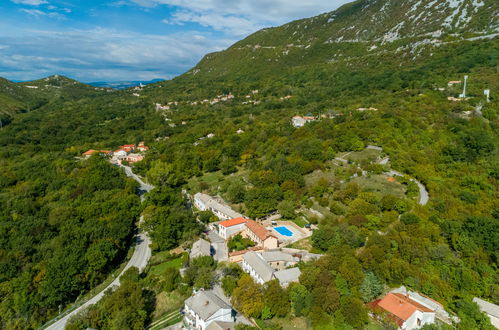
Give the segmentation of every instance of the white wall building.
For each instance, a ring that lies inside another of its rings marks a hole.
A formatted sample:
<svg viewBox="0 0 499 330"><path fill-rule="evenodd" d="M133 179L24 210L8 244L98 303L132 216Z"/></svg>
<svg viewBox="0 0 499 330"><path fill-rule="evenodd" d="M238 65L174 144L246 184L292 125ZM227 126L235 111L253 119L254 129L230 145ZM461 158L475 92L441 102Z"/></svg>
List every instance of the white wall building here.
<svg viewBox="0 0 499 330"><path fill-rule="evenodd" d="M398 329L408 330L417 329L427 324L431 324L435 323L435 312L429 308L420 304L409 297L410 296L397 293L390 292L385 297L375 304L378 307L390 314L390 319L396 322L398 326Z"/></svg>
<svg viewBox="0 0 499 330"><path fill-rule="evenodd" d="M212 291L205 291L201 290L192 296L185 301L184 310L184 323L189 329L204 330L213 322L234 322L233 318L232 307L226 303Z"/></svg>
<svg viewBox="0 0 499 330"><path fill-rule="evenodd" d="M252 251L246 253L243 257L242 266L243 270L249 274L255 281L256 283L263 284L268 281L272 280L274 271L265 261L259 253Z"/></svg>
<svg viewBox="0 0 499 330"><path fill-rule="evenodd" d="M495 328L499 329L499 306L486 301L476 297L472 300L479 306L480 311L484 312L490 319L491 323Z"/></svg>
<svg viewBox="0 0 499 330"><path fill-rule="evenodd" d="M221 221L218 225L218 229L219 237L220 235L223 239L227 240L232 236L242 231L246 228L246 224L247 220L243 217L239 217L239 218L230 219L230 220Z"/></svg>
<svg viewBox="0 0 499 330"><path fill-rule="evenodd" d="M242 217L241 213L236 212L226 205L222 204L210 196L202 193L196 193L194 196L194 204L198 210L203 211L210 211L214 213L220 220L225 220L237 218Z"/></svg>

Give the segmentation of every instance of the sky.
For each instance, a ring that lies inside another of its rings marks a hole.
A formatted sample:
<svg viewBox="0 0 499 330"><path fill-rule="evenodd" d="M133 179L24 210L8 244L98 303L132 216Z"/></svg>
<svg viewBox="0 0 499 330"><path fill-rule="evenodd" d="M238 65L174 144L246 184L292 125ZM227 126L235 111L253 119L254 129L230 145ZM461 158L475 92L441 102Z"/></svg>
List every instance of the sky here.
<svg viewBox="0 0 499 330"><path fill-rule="evenodd" d="M349 0L113 0L109 1L95 0L0 0L0 76L12 80L32 80L56 74L61 74L83 82L168 79L183 73L195 65L205 54L225 49L235 42L262 28L280 25L296 19L314 16L337 8Z"/></svg>

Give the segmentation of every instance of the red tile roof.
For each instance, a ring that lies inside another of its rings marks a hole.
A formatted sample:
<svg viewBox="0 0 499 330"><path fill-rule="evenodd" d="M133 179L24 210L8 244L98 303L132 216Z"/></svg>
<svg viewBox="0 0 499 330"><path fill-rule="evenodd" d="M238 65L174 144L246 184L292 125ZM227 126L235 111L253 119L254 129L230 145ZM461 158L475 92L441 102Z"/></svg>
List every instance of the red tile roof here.
<svg viewBox="0 0 499 330"><path fill-rule="evenodd" d="M218 224L222 226L225 227L230 227L241 224L245 223L249 220L242 218L244 217L238 217L240 218L236 218L228 220L223 221Z"/></svg>
<svg viewBox="0 0 499 330"><path fill-rule="evenodd" d="M275 236L270 233L267 229L260 224L253 220L247 220L246 227L251 231L260 239L263 241L269 237L273 237L276 238Z"/></svg>
<svg viewBox="0 0 499 330"><path fill-rule="evenodd" d="M84 153L83 154L83 155L88 156L92 155L97 152L99 151L91 149L89 150Z"/></svg>
<svg viewBox="0 0 499 330"><path fill-rule="evenodd" d="M401 320L405 321L418 310L422 312L433 312L432 310L422 305L411 299L411 298L399 293L389 293L382 299L377 303L377 306L388 312L393 315L397 318Z"/></svg>

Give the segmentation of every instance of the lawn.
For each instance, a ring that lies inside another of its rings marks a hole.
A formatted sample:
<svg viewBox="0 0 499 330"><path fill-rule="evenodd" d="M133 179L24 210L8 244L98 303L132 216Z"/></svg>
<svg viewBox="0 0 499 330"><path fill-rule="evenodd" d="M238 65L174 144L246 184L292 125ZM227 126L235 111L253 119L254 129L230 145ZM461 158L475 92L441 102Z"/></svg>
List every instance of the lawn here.
<svg viewBox="0 0 499 330"><path fill-rule="evenodd" d="M301 240L295 242L285 247L290 248L304 250L311 252L313 248L310 239L310 237L308 237Z"/></svg>
<svg viewBox="0 0 499 330"><path fill-rule="evenodd" d="M288 317L284 318L277 318L265 321L258 320L257 322L259 326L263 329L276 329L274 328L283 329L288 329L305 330L313 328L308 324L306 319L302 317Z"/></svg>
<svg viewBox="0 0 499 330"><path fill-rule="evenodd" d="M208 189L212 194L216 194L218 186L225 180L225 176L219 171L217 172L207 173L200 177L195 177L191 179L188 183L188 190L191 192L197 192L202 191Z"/></svg>
<svg viewBox="0 0 499 330"><path fill-rule="evenodd" d="M318 170L304 176L306 186L309 187L314 186L319 180L323 179L327 181L330 184L334 182L335 176L334 172L330 171L326 171L326 172L319 170Z"/></svg>
<svg viewBox="0 0 499 330"><path fill-rule="evenodd" d="M308 221L306 221L303 217L299 216L301 217L298 217L292 220L295 224L302 228L304 228L307 223L308 225Z"/></svg>
<svg viewBox="0 0 499 330"><path fill-rule="evenodd" d="M389 182L388 179L389 177L385 175L371 175L370 177L366 176L358 177L351 180L351 181L356 183L364 190L375 192L379 192L383 194L391 194L401 198L405 197L405 186L397 182Z"/></svg>
<svg viewBox="0 0 499 330"><path fill-rule="evenodd" d="M159 275L165 272L166 269L171 268L175 268L180 269L182 265L182 257L178 257L178 258L162 263L152 267L151 268L149 272L152 275Z"/></svg>
<svg viewBox="0 0 499 330"><path fill-rule="evenodd" d="M381 155L381 151L372 149L365 149L363 150L358 152L354 152L348 153L342 157L346 159L354 162L359 163L363 161L374 161Z"/></svg>

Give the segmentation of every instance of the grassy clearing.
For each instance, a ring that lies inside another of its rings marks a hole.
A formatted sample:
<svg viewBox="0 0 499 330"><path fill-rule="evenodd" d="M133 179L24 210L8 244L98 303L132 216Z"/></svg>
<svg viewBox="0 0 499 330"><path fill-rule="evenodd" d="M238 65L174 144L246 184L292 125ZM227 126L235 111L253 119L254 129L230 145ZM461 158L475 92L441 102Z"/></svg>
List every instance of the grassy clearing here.
<svg viewBox="0 0 499 330"><path fill-rule="evenodd" d="M182 321L183 317L178 310L168 313L163 316L152 323L151 324L148 328L148 329L155 330L159 330L164 328L178 323Z"/></svg>
<svg viewBox="0 0 499 330"><path fill-rule="evenodd" d="M187 186L189 191L194 192L202 191L208 189L212 193L216 194L217 189L220 184L225 180L225 176L219 171L217 172L207 173L202 176L193 178L189 181Z"/></svg>
<svg viewBox="0 0 499 330"><path fill-rule="evenodd" d="M185 300L190 296L184 293L184 294L177 290L172 292L160 292L156 297L156 304L155 309L152 316L153 321L151 325L155 325L157 321L164 321L165 317L171 314L177 313L183 305Z"/></svg>
<svg viewBox="0 0 499 330"><path fill-rule="evenodd" d="M302 228L304 228L307 223L308 225L308 222L302 217L298 217L292 220L296 225L297 225Z"/></svg>
<svg viewBox="0 0 499 330"><path fill-rule="evenodd" d="M346 159L354 162L359 163L363 161L374 161L381 155L381 151L372 149L364 149L364 150L357 152L353 152L349 153L345 156L343 157Z"/></svg>
<svg viewBox="0 0 499 330"><path fill-rule="evenodd" d="M160 264L150 268L149 274L154 275L159 275L165 272L165 270L169 268L173 268L180 269L182 265L182 257L180 257Z"/></svg>
<svg viewBox="0 0 499 330"><path fill-rule="evenodd" d="M307 250L307 251L311 252L313 248L309 237L303 239L286 246L286 247L291 248L303 250Z"/></svg>
<svg viewBox="0 0 499 330"><path fill-rule="evenodd" d="M334 172L330 171L325 172L318 170L304 176L305 183L307 187L311 187L315 185L318 181L322 179L326 180L330 184L334 182L335 176Z"/></svg>
<svg viewBox="0 0 499 330"><path fill-rule="evenodd" d="M364 190L386 194L391 194L401 198L405 197L405 186L397 182L389 182L388 179L389 177L385 175L373 175L369 176L364 176L355 178L350 181L356 183Z"/></svg>
<svg viewBox="0 0 499 330"><path fill-rule="evenodd" d="M276 328L287 329L291 329L302 330L313 329L308 323L306 319L301 317L287 317L280 319L274 319L263 322L266 326L261 328L265 329Z"/></svg>

